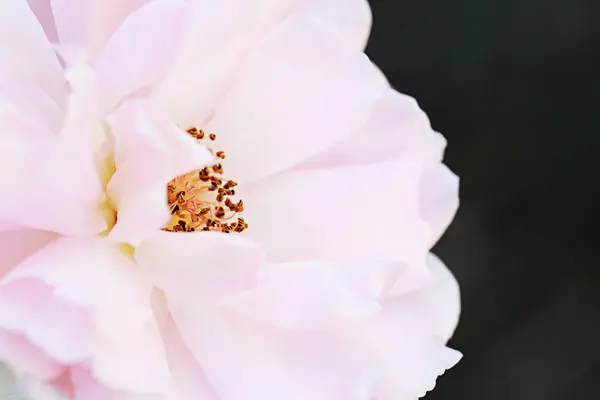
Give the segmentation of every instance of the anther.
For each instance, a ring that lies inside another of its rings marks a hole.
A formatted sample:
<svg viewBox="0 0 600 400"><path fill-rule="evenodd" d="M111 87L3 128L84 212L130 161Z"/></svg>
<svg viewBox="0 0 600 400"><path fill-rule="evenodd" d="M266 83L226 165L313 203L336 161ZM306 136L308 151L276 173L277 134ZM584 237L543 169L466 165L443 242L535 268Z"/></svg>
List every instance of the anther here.
<svg viewBox="0 0 600 400"><path fill-rule="evenodd" d="M224 171L223 165L219 162L188 174L177 177L167 184L167 196L169 207L173 216L171 223L162 230L177 232L212 231L218 231L226 233L241 232L249 226L238 214L244 210L243 200L235 202L229 197L235 195L234 188L238 183L230 179L225 181L217 175L222 175ZM201 129L191 127L185 131L195 139L202 140L207 134ZM209 151L219 159L225 159L225 151L214 151L208 146ZM216 134L211 133L207 136L213 142L216 138ZM237 222L233 219L237 217Z"/></svg>

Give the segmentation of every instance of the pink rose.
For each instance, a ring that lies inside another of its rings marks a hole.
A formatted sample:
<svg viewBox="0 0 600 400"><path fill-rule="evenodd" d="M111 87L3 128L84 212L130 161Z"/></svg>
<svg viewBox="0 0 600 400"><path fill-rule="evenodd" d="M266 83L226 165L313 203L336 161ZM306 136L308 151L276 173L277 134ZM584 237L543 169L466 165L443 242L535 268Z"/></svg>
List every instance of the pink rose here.
<svg viewBox="0 0 600 400"><path fill-rule="evenodd" d="M0 136L0 182L8 193L0 199L0 358L15 373L17 390L33 399L118 400L413 400L433 389L436 378L460 359L459 353L445 346L456 325L460 308L458 287L450 272L429 251L452 219L458 205L458 179L441 163L445 140L433 130L414 100L395 92L363 53L370 25L369 5L363 0L88 0L13 0L0 3Z"/></svg>

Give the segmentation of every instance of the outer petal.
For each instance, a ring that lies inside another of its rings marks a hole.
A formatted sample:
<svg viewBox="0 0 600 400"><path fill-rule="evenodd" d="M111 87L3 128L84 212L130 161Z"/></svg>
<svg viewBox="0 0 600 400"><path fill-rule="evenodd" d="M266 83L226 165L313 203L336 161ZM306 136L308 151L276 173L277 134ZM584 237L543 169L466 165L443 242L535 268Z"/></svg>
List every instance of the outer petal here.
<svg viewBox="0 0 600 400"><path fill-rule="evenodd" d="M288 20L267 39L245 64L206 129L218 134L217 146L227 152L226 172L238 180L247 183L291 166L325 149L356 130L366 122L377 100L387 88L387 82L364 55L356 55L332 29L319 21L301 15Z"/></svg>
<svg viewBox="0 0 600 400"><path fill-rule="evenodd" d="M134 12L142 5L148 2L148 0L111 0L99 2L91 0L74 1L70 0L29 0L37 3L50 2L57 32L57 40L63 45L74 47L79 47L90 55L99 50L130 13Z"/></svg>
<svg viewBox="0 0 600 400"><path fill-rule="evenodd" d="M5 128L2 134L3 139L14 137L14 140L25 140L33 138L40 138L51 137L61 129L64 112L64 99L55 100L32 76L28 76L27 68L19 69L17 65L13 65L10 55L0 60L0 117Z"/></svg>
<svg viewBox="0 0 600 400"><path fill-rule="evenodd" d="M142 266L152 282L167 293L168 297L180 298L193 303L201 303L207 306L224 301L254 286L258 269L263 261L263 254L257 245L241 237L215 232L178 233L159 231L138 246L135 253L136 262Z"/></svg>
<svg viewBox="0 0 600 400"><path fill-rule="evenodd" d="M379 100L371 116L366 124L334 145L300 164L297 168L329 168L333 167L375 163L402 157L408 157L420 159L424 162L440 162L447 142L442 136L432 130L428 117L419 107L414 99L389 88Z"/></svg>
<svg viewBox="0 0 600 400"><path fill-rule="evenodd" d="M246 206L245 216L250 227L243 235L262 244L272 260L282 261L293 260L370 261L421 263L428 249L430 233L427 226L419 216L419 179L421 164L410 159L398 159L393 161L354 167L290 171L239 190Z"/></svg>
<svg viewBox="0 0 600 400"><path fill-rule="evenodd" d="M181 339L180 332L175 324L168 308L164 292L156 290L153 296L153 306L159 322L162 337L166 348L169 361L169 365L173 375L173 384L171 389L165 397L165 400L220 400L208 381L204 372L201 366Z"/></svg>
<svg viewBox="0 0 600 400"><path fill-rule="evenodd" d="M42 164L35 175L38 190L48 197L43 200L49 209L34 214L34 221L30 221L31 226L38 226L43 229L50 229L67 234L87 234L101 232L107 228L106 216L103 205L105 201L104 184L99 167L103 160L98 159L98 150L105 139L98 113L96 94L96 84L92 71L85 66L67 71L67 78L71 87L71 93L68 99L63 125L57 138L51 144L42 158Z"/></svg>
<svg viewBox="0 0 600 400"><path fill-rule="evenodd" d="M58 38L57 32L51 5L51 0L28 0L29 5L39 21L43 28L49 41L52 42L56 42Z"/></svg>
<svg viewBox="0 0 600 400"><path fill-rule="evenodd" d="M370 31L372 19L369 3L365 0L311 0L307 1L301 0L293 0L293 10L297 12L305 12L317 15L328 23L333 24L345 39L349 46L362 51L366 45Z"/></svg>
<svg viewBox="0 0 600 400"><path fill-rule="evenodd" d="M71 234L98 232L105 229L104 215L99 206L102 195L94 165L93 149L90 144L91 131L97 122L90 110L93 106L90 89L78 77L70 76L73 94L68 98L62 68L38 21L25 0L3 2L0 6L0 46L4 57L0 64L0 121L3 127L0 163L0 183L20 196L5 196L0 202L2 217L28 226L59 231ZM65 123L61 124L66 107Z"/></svg>
<svg viewBox="0 0 600 400"><path fill-rule="evenodd" d="M0 51L5 59L9 61L14 71L39 85L47 93L60 105L64 99L67 91L62 77L62 68L41 26L26 0L0 1Z"/></svg>
<svg viewBox="0 0 600 400"><path fill-rule="evenodd" d="M274 399L347 400L363 400L369 398L368 383L374 379L374 371L364 364L363 354L356 348L356 344L340 332L328 330L285 330L262 324L229 312L207 311L193 304L171 299L169 307L185 343L203 367L208 378L221 400Z"/></svg>
<svg viewBox="0 0 600 400"><path fill-rule="evenodd" d="M195 141L184 131L176 126L166 115L149 103L141 101L130 101L121 106L112 120L111 125L115 141L115 159L116 171L108 186L109 195L118 211L118 222L109 235L115 240L126 242L136 245L142 240L168 223L171 216L167 206L166 191L167 183L177 176L200 168L212 161L213 157L207 149Z"/></svg>
<svg viewBox="0 0 600 400"><path fill-rule="evenodd" d="M73 90L67 101L66 113L62 122L63 112L47 97L41 97L36 113L28 115L29 108L21 108L28 96L34 96L39 93L39 88L31 87L25 81L18 91L19 86L11 87L12 96L5 100L0 97L0 114L7 131L2 136L2 150L0 179L15 195L4 196L0 201L0 212L4 219L26 226L77 235L101 232L106 228L105 215L101 205L104 200L103 186L96 166L94 141L99 132L99 125L95 106L94 87L84 68L67 74Z"/></svg>
<svg viewBox="0 0 600 400"><path fill-rule="evenodd" d="M101 110L107 112L126 96L157 83L161 79L171 62L177 49L178 38L186 10L186 3L182 0L154 0L130 15L111 37L102 52L93 60L92 65L99 77L100 87ZM101 8L106 6L103 2Z"/></svg>
<svg viewBox="0 0 600 400"><path fill-rule="evenodd" d="M406 294L406 302L410 301L414 308L417 315L426 316L430 318L423 318L424 321L428 320L430 323L428 331L435 333L442 340L447 341L452 335L458 322L461 308L460 301L460 296L458 283L452 274L439 258L432 254L427 257L427 266L434 278L429 285L425 286L422 290Z"/></svg>
<svg viewBox="0 0 600 400"><path fill-rule="evenodd" d="M0 218L6 223L17 225L15 219L21 218L31 211L27 204L23 208L23 200L27 201L33 196L41 195L31 183L32 177L40 164L39 159L50 142L51 133L42 128L40 136L37 124L27 120L27 114L22 110L16 110L10 102L3 101L0 94L0 121L3 127L0 145L0 184L5 188L6 194L0 198Z"/></svg>
<svg viewBox="0 0 600 400"><path fill-rule="evenodd" d="M287 263L267 264L262 268L256 289L251 292L236 303L237 309L253 317L284 328L304 328L331 324L344 318L355 320L375 314L381 310L379 299L386 290L397 278L401 266L369 263L342 264L319 262L291 262Z"/></svg>
<svg viewBox="0 0 600 400"><path fill-rule="evenodd" d="M9 362L15 370L29 373L44 379L52 379L59 375L64 369L63 365L47 356L42 349L32 344L24 335L8 331L0 328L0 360Z"/></svg>
<svg viewBox="0 0 600 400"><path fill-rule="evenodd" d="M144 282L136 266L121 247L104 238L77 239L59 238L20 264L0 284L0 326L22 334L54 359L67 364L89 363L94 376L108 387L140 393L161 393L169 385L169 373L157 325L152 313L150 298L152 286Z"/></svg>
<svg viewBox="0 0 600 400"><path fill-rule="evenodd" d="M459 178L447 167L443 164L439 163L430 163L425 167L421 176L421 216L428 224L430 228L431 236L430 242L432 247L442 235L453 219L459 205Z"/></svg>
<svg viewBox="0 0 600 400"><path fill-rule="evenodd" d="M250 2L242 0L223 0L216 2L209 0L192 0L183 46L173 69L157 94L173 111L178 123L186 125L199 125L210 112L215 102L230 85L231 80L247 56L251 54L264 37L275 31L285 19L299 13L304 13L322 21L340 34L348 46L356 52L362 51L368 34L371 18L367 2L363 0L258 0Z"/></svg>
<svg viewBox="0 0 600 400"><path fill-rule="evenodd" d="M433 131L426 115L419 107L414 99L390 89L380 100L368 123L357 132L333 146L296 166L295 169L321 169L375 163L396 158L410 158L422 163L423 167L420 178L420 215L430 228L430 248L439 239L451 221L458 207L458 178L441 162L446 142L441 135Z"/></svg>
<svg viewBox="0 0 600 400"><path fill-rule="evenodd" d="M62 111L55 102L32 77L20 71L14 70L14 66L10 64L10 52L6 59L0 59L0 121L2 128L0 135L0 184L5 188L7 195L0 197L0 217L7 222L23 216L23 203L35 196L40 197L36 184L32 185L33 176L40 167L42 157L46 153L54 138L54 133L60 129L62 116ZM9 195L18 192L19 196Z"/></svg>
<svg viewBox="0 0 600 400"><path fill-rule="evenodd" d="M57 237L56 233L26 229L15 229L17 230L0 231L0 279L12 268L24 259L34 253Z"/></svg>
<svg viewBox="0 0 600 400"><path fill-rule="evenodd" d="M461 358L461 353L445 347L443 342L438 341L420 329L411 327L420 322L402 314L402 310L390 310L390 313L381 313L378 318L370 321L359 335L362 343L370 343L371 359L372 366L380 369L382 375L375 385L372 397L381 400L412 400L423 397L426 393L434 388L437 377L455 365Z"/></svg>
<svg viewBox="0 0 600 400"><path fill-rule="evenodd" d="M426 261L432 278L429 283L415 290L390 296L381 303L385 311L366 321L363 327L357 331L357 339L371 344L372 363L383 368L383 375L375 387L375 398L385 400L405 399L410 400L424 396L426 392L433 389L437 377L456 364L462 358L461 354L444 346L456 326L460 309L458 286L453 276L443 264L431 254Z"/></svg>
<svg viewBox="0 0 600 400"><path fill-rule="evenodd" d="M412 285L404 282L415 278L410 269L400 270L383 265L332 265L311 263L279 265L265 268L256 290L230 304L234 309L209 309L200 302L167 294L169 309L186 345L201 365L209 381L221 400L234 400L250 398L272 399L283 398L329 400L378 398L385 400L400 399L413 400L432 388L437 377L460 359L460 354L444 347L445 342L456 321L459 307L455 281L439 262L430 258L430 280L419 279ZM377 309L363 306L374 301L382 305ZM404 289L392 288L394 281L400 282ZM329 317L324 325L324 317Z"/></svg>

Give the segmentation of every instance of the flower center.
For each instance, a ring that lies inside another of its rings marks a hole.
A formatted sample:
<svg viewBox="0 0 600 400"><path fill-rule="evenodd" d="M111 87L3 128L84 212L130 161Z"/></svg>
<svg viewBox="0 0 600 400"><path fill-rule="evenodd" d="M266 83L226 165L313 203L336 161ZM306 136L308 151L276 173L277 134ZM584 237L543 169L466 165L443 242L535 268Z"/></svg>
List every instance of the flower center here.
<svg viewBox="0 0 600 400"><path fill-rule="evenodd" d="M235 188L238 184L236 181L222 179L223 167L220 161L217 161L214 165L176 177L167 184L167 201L173 217L171 221L163 230L177 232L210 231L217 231L227 233L244 231L248 226L244 219L238 216L244 209L243 200L233 201L230 196L235 196ZM196 140L201 141L207 138L212 142L217 138L213 132L207 135L202 129L191 128L186 131ZM225 159L225 154L222 150L214 152L209 146L210 151L215 155L217 160Z"/></svg>

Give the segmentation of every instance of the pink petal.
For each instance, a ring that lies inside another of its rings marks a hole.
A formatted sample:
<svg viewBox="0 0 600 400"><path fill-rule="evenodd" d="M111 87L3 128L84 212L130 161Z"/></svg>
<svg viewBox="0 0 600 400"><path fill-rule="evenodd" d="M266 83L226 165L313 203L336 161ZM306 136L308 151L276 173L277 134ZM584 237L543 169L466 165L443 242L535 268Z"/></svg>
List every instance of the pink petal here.
<svg viewBox="0 0 600 400"><path fill-rule="evenodd" d="M453 276L437 258L430 256L427 261L428 266L433 278L429 284L418 289L389 298L381 303L385 310L367 321L357 333L357 339L371 344L372 362L383 369L383 375L376 388L374 397L383 400L396 400L402 392L408 400L423 396L426 392L433 389L437 377L456 364L461 358L461 354L443 346L455 328L460 310L458 286Z"/></svg>
<svg viewBox="0 0 600 400"><path fill-rule="evenodd" d="M244 216L250 227L243 234L265 247L270 260L285 261L323 260L338 261L403 261L408 263L421 262L428 249L429 230L419 215L419 187L420 163L410 159L399 159L387 162L342 168L291 171L240 189L240 194L245 204Z"/></svg>
<svg viewBox="0 0 600 400"><path fill-rule="evenodd" d="M367 399L366 384L374 378L363 362L362 355L353 348L354 344L343 335L328 330L284 330L257 323L233 313L205 310L192 304L176 300L170 300L169 305L174 319L181 332L183 340L202 366L208 378L221 400L267 399L272 400L288 398L292 394L299 399L326 400Z"/></svg>
<svg viewBox="0 0 600 400"><path fill-rule="evenodd" d="M11 192L19 195L4 196L0 202L0 212L3 218L18 224L40 229L57 231L68 234L97 233L107 228L101 204L104 200L103 188L95 163L94 137L101 127L94 112L93 88L86 75L69 73L72 89L64 111L57 104L29 81L17 74L15 82L8 82L7 91L2 93L7 99L0 98L2 105L2 121L6 129L2 134L0 183L11 188Z"/></svg>
<svg viewBox="0 0 600 400"><path fill-rule="evenodd" d="M171 111L176 122L184 126L201 126L214 109L214 103L222 94L223 90L230 85L231 77L239 67L240 60L250 50L249 46L257 41L257 23L265 9L263 2L249 2L237 0L225 0L217 2L209 0L196 0L191 3L182 38L182 45L179 49L175 61L153 95L163 106ZM198 40L198 38L210 38L210 40ZM210 79L204 78L210 75Z"/></svg>
<svg viewBox="0 0 600 400"><path fill-rule="evenodd" d="M66 87L61 67L41 27L25 1L3 2L0 6L0 37L11 39L1 43L3 58L0 62L0 121L3 127L0 139L0 185L9 188L11 194L3 197L0 201L1 218L24 225L40 226L45 224L35 224L38 218L51 217L48 208L38 206L41 198L46 198L47 194L36 180L43 162L42 158L52 144L55 134L60 127L66 95Z"/></svg>
<svg viewBox="0 0 600 400"><path fill-rule="evenodd" d="M78 140L72 141L59 139L52 141L41 138L28 138L24 140L5 138L3 151L12 155L3 158L1 162L0 182L10 188L9 194L0 201L0 218L18 225L76 235L102 232L106 227L105 215L102 206L104 196L94 164L92 148L85 149L85 131L79 135ZM74 163L78 168L73 169Z"/></svg>
<svg viewBox="0 0 600 400"><path fill-rule="evenodd" d="M336 27L340 34L346 41L348 45L360 51L362 51L366 45L370 31L372 19L369 3L363 0L292 0L292 10L296 12L304 12L317 15L328 23Z"/></svg>
<svg viewBox="0 0 600 400"><path fill-rule="evenodd" d="M407 157L420 158L423 162L440 161L446 144L444 138L439 134L433 131L427 116L419 107L415 100L390 88L379 100L368 122L355 132L334 145L300 164L297 168L327 168L381 162L400 157Z"/></svg>
<svg viewBox="0 0 600 400"><path fill-rule="evenodd" d="M58 38L57 32L51 5L51 0L28 0L29 5L32 10L45 31L47 37L50 42L56 42Z"/></svg>
<svg viewBox="0 0 600 400"><path fill-rule="evenodd" d="M33 344L22 334L16 333L0 328L0 360L9 362L17 370L31 374L43 379L51 379L60 375L64 368L64 366L48 357L41 349Z"/></svg>
<svg viewBox="0 0 600 400"><path fill-rule="evenodd" d="M272 399L284 398L292 392L300 398L320 400L335 400L376 398L385 400L418 398L433 387L436 378L460 359L460 354L445 347L445 336L456 321L458 309L456 285L451 275L438 264L432 266L432 285L422 286L425 281L415 282L412 290L389 295L387 278L398 274L397 280L414 279L409 270L379 269L374 265L343 265L330 266L307 263L266 267L252 296L238 298L234 308L209 310L200 303L167 294L169 309L185 343L202 367L209 381L221 400L240 400L249 398ZM353 299L378 299L381 306L377 312L358 312L350 308ZM325 325L314 325L323 315L323 310L336 316ZM239 307L243 301L249 301L245 306Z"/></svg>
<svg viewBox="0 0 600 400"><path fill-rule="evenodd" d="M387 95L381 98L375 111L367 124L354 134L328 149L301 163L294 169L307 169L330 168L375 163L399 157L405 157L421 160L423 167L420 180L420 215L429 225L431 234L430 247L436 242L446 229L454 216L458 205L458 179L441 161L446 142L442 136L432 130L428 118L418 106L415 100L390 89Z"/></svg>
<svg viewBox="0 0 600 400"><path fill-rule="evenodd" d="M313 17L319 19L340 33L348 46L356 52L362 49L366 41L371 19L368 4L362 0L258 0L250 2L242 0L223 0L216 2L209 0L195 0L190 3L191 6L183 40L184 45L178 55L177 60L157 94L166 107L171 109L178 123L185 125L201 125L212 111L215 103L229 86L233 77L246 57L254 51L264 38L278 28L285 19L297 13L309 14ZM197 40L207 37L211 40ZM203 79L208 75L212 79Z"/></svg>
<svg viewBox="0 0 600 400"><path fill-rule="evenodd" d="M100 88L101 110L108 112L121 100L132 93L156 83L164 75L167 68L171 63L177 48L178 38L186 10L186 3L181 0L155 0L143 6L128 16L120 27L113 34L103 50L91 64L99 75Z"/></svg>
<svg viewBox="0 0 600 400"><path fill-rule="evenodd" d="M142 5L148 2L148 0L111 0L99 2L91 0L83 0L74 2L70 0L33 0L38 2L43 1L50 1L55 19L60 43L69 46L78 46L85 49L88 54L94 54L101 48L129 14L135 11Z"/></svg>
<svg viewBox="0 0 600 400"><path fill-rule="evenodd" d="M181 339L180 333L170 314L164 293L156 290L153 295L153 306L158 319L162 337L166 348L170 368L173 375L173 382L172 389L166 397L166 400L220 400L209 383L203 370L197 361Z"/></svg>
<svg viewBox="0 0 600 400"><path fill-rule="evenodd" d="M365 123L378 99L387 87L386 81L364 55L356 55L332 29L319 21L302 16L289 18L280 28L273 32L242 68L237 78L219 106L214 117L205 128L218 135L216 146L226 152L228 157L226 168L227 174L242 182L249 182L287 168L335 143Z"/></svg>
<svg viewBox="0 0 600 400"><path fill-rule="evenodd" d="M2 104L2 111L0 117L5 125L10 125L12 129L2 133L2 136L14 136L23 140L32 137L50 137L58 132L61 128L64 111L64 99L61 95L57 102L39 83L35 77L29 76L26 69L20 69L11 63L9 58L0 60L0 104Z"/></svg>
<svg viewBox="0 0 600 400"><path fill-rule="evenodd" d="M441 340L446 341L452 336L456 327L459 317L461 307L460 304L460 295L458 283L450 271L439 258L432 254L427 257L427 268L433 277L429 284L413 292L404 295L403 300L411 304L416 314L422 316L421 321L429 324L428 331L435 333Z"/></svg>
<svg viewBox="0 0 600 400"><path fill-rule="evenodd" d="M62 75L62 68L47 38L45 33L35 15L30 8L26 0L0 1L0 50L4 58L9 61L15 70L37 84L59 104L63 101L66 94L66 89Z"/></svg>
<svg viewBox="0 0 600 400"><path fill-rule="evenodd" d="M43 194L37 191L37 187L31 184L32 179L40 166L40 159L50 143L52 133L42 129L38 130L37 123L29 120L25 111L16 109L9 102L5 102L0 95L0 120L4 128L0 134L1 139L0 146L0 184L7 189L7 195L0 197L0 218L6 223L17 225L25 218L29 218L31 213L35 212L35 208L31 207L33 201L38 201Z"/></svg>
<svg viewBox="0 0 600 400"><path fill-rule="evenodd" d="M451 170L441 163L430 163L425 167L421 176L421 217L429 224L431 235L431 248L446 230L453 219L459 206L459 179Z"/></svg>
<svg viewBox="0 0 600 400"><path fill-rule="evenodd" d="M71 377L75 391L73 400L162 400L165 398L161 395L151 395L137 394L124 391L114 390L110 389L94 378L94 377L90 371L82 367L78 367L71 370ZM140 379L148 379L147 377Z"/></svg>
<svg viewBox="0 0 600 400"><path fill-rule="evenodd" d="M152 312L150 296L153 289L139 274L139 269L120 246L104 238L75 239L71 238L59 238L24 261L5 277L0 286L0 326L22 333L33 343L54 359L70 363L89 362L95 377L104 384L116 390L125 390L137 393L160 393L168 387L170 376L157 324Z"/></svg>
<svg viewBox="0 0 600 400"><path fill-rule="evenodd" d="M52 209L52 213L43 212L36 216L35 226L48 229L54 228L58 231L67 234L97 233L107 229L105 211L102 205L105 201L104 182L97 166L104 161L97 158L99 144L105 140L105 134L99 118L96 97L96 83L92 72L89 68L80 67L68 70L67 75L71 88L71 93L68 99L63 126L56 140L51 144L42 158L43 163L36 175L38 189L48 196L45 200L45 206Z"/></svg>
<svg viewBox="0 0 600 400"><path fill-rule="evenodd" d="M2 112L0 116L4 128L2 136L2 159L0 183L12 189L19 196L7 196L1 202L2 217L25 226L76 234L102 231L106 227L103 212L99 207L102 193L93 163L93 149L86 147L90 129L94 127L95 120L89 117L89 91L72 81L74 93L69 100L65 125L61 125L66 99L66 87L62 69L50 44L38 22L25 1L20 0L0 5L0 37L11 37L10 41L2 44L6 60L0 63L0 77ZM69 131L77 130L77 136L70 137Z"/></svg>
<svg viewBox="0 0 600 400"><path fill-rule="evenodd" d="M55 233L43 231L26 229L20 229L16 230L0 231L0 254L3 256L0 259L0 278L2 278L8 271L27 257L34 253L57 237Z"/></svg>
<svg viewBox="0 0 600 400"><path fill-rule="evenodd" d="M361 343L369 345L372 367L380 370L382 375L375 385L373 397L379 400L414 399L423 397L426 393L434 388L436 379L446 371L454 366L462 357L460 353L444 346L444 342L439 340L418 326L419 322L418 318L413 317L411 312L399 303L394 306L389 305L389 312L381 313L375 318L368 322L357 335Z"/></svg>
<svg viewBox="0 0 600 400"><path fill-rule="evenodd" d="M118 211L118 221L109 235L115 240L137 245L146 236L160 230L170 219L171 215L167 206L166 191L167 183L175 177L201 168L213 160L213 157L204 146L200 145L183 130L179 128L161 111L148 102L138 101L130 101L121 106L111 122L111 126L115 141L115 159L116 171L109 184L108 189L109 194Z"/></svg>
<svg viewBox="0 0 600 400"><path fill-rule="evenodd" d="M2 285L0 293L3 303L0 307L0 323L6 328L16 332L21 332L34 344L42 348L49 356L63 364L82 362L86 360L91 350L91 339L93 332L92 314L82 307L59 298L54 298L52 287L39 280L27 278L17 280L9 284ZM48 332L48 326L54 325L52 330ZM30 316L28 320L22 319L25 315Z"/></svg>
<svg viewBox="0 0 600 400"><path fill-rule="evenodd" d="M378 300L388 283L398 272L398 267L393 265L359 263L340 264L321 262L288 263L266 264L261 270L257 287L237 303L237 309L251 316L284 328L304 328L333 323L342 318L354 320L372 315L382 310Z"/></svg>
<svg viewBox="0 0 600 400"><path fill-rule="evenodd" d="M207 306L224 301L254 286L258 269L263 261L263 254L257 245L238 236L215 232L207 232L179 233L160 231L144 241L136 248L135 259L155 285L167 293L168 297L180 298L190 301L199 301Z"/></svg>

